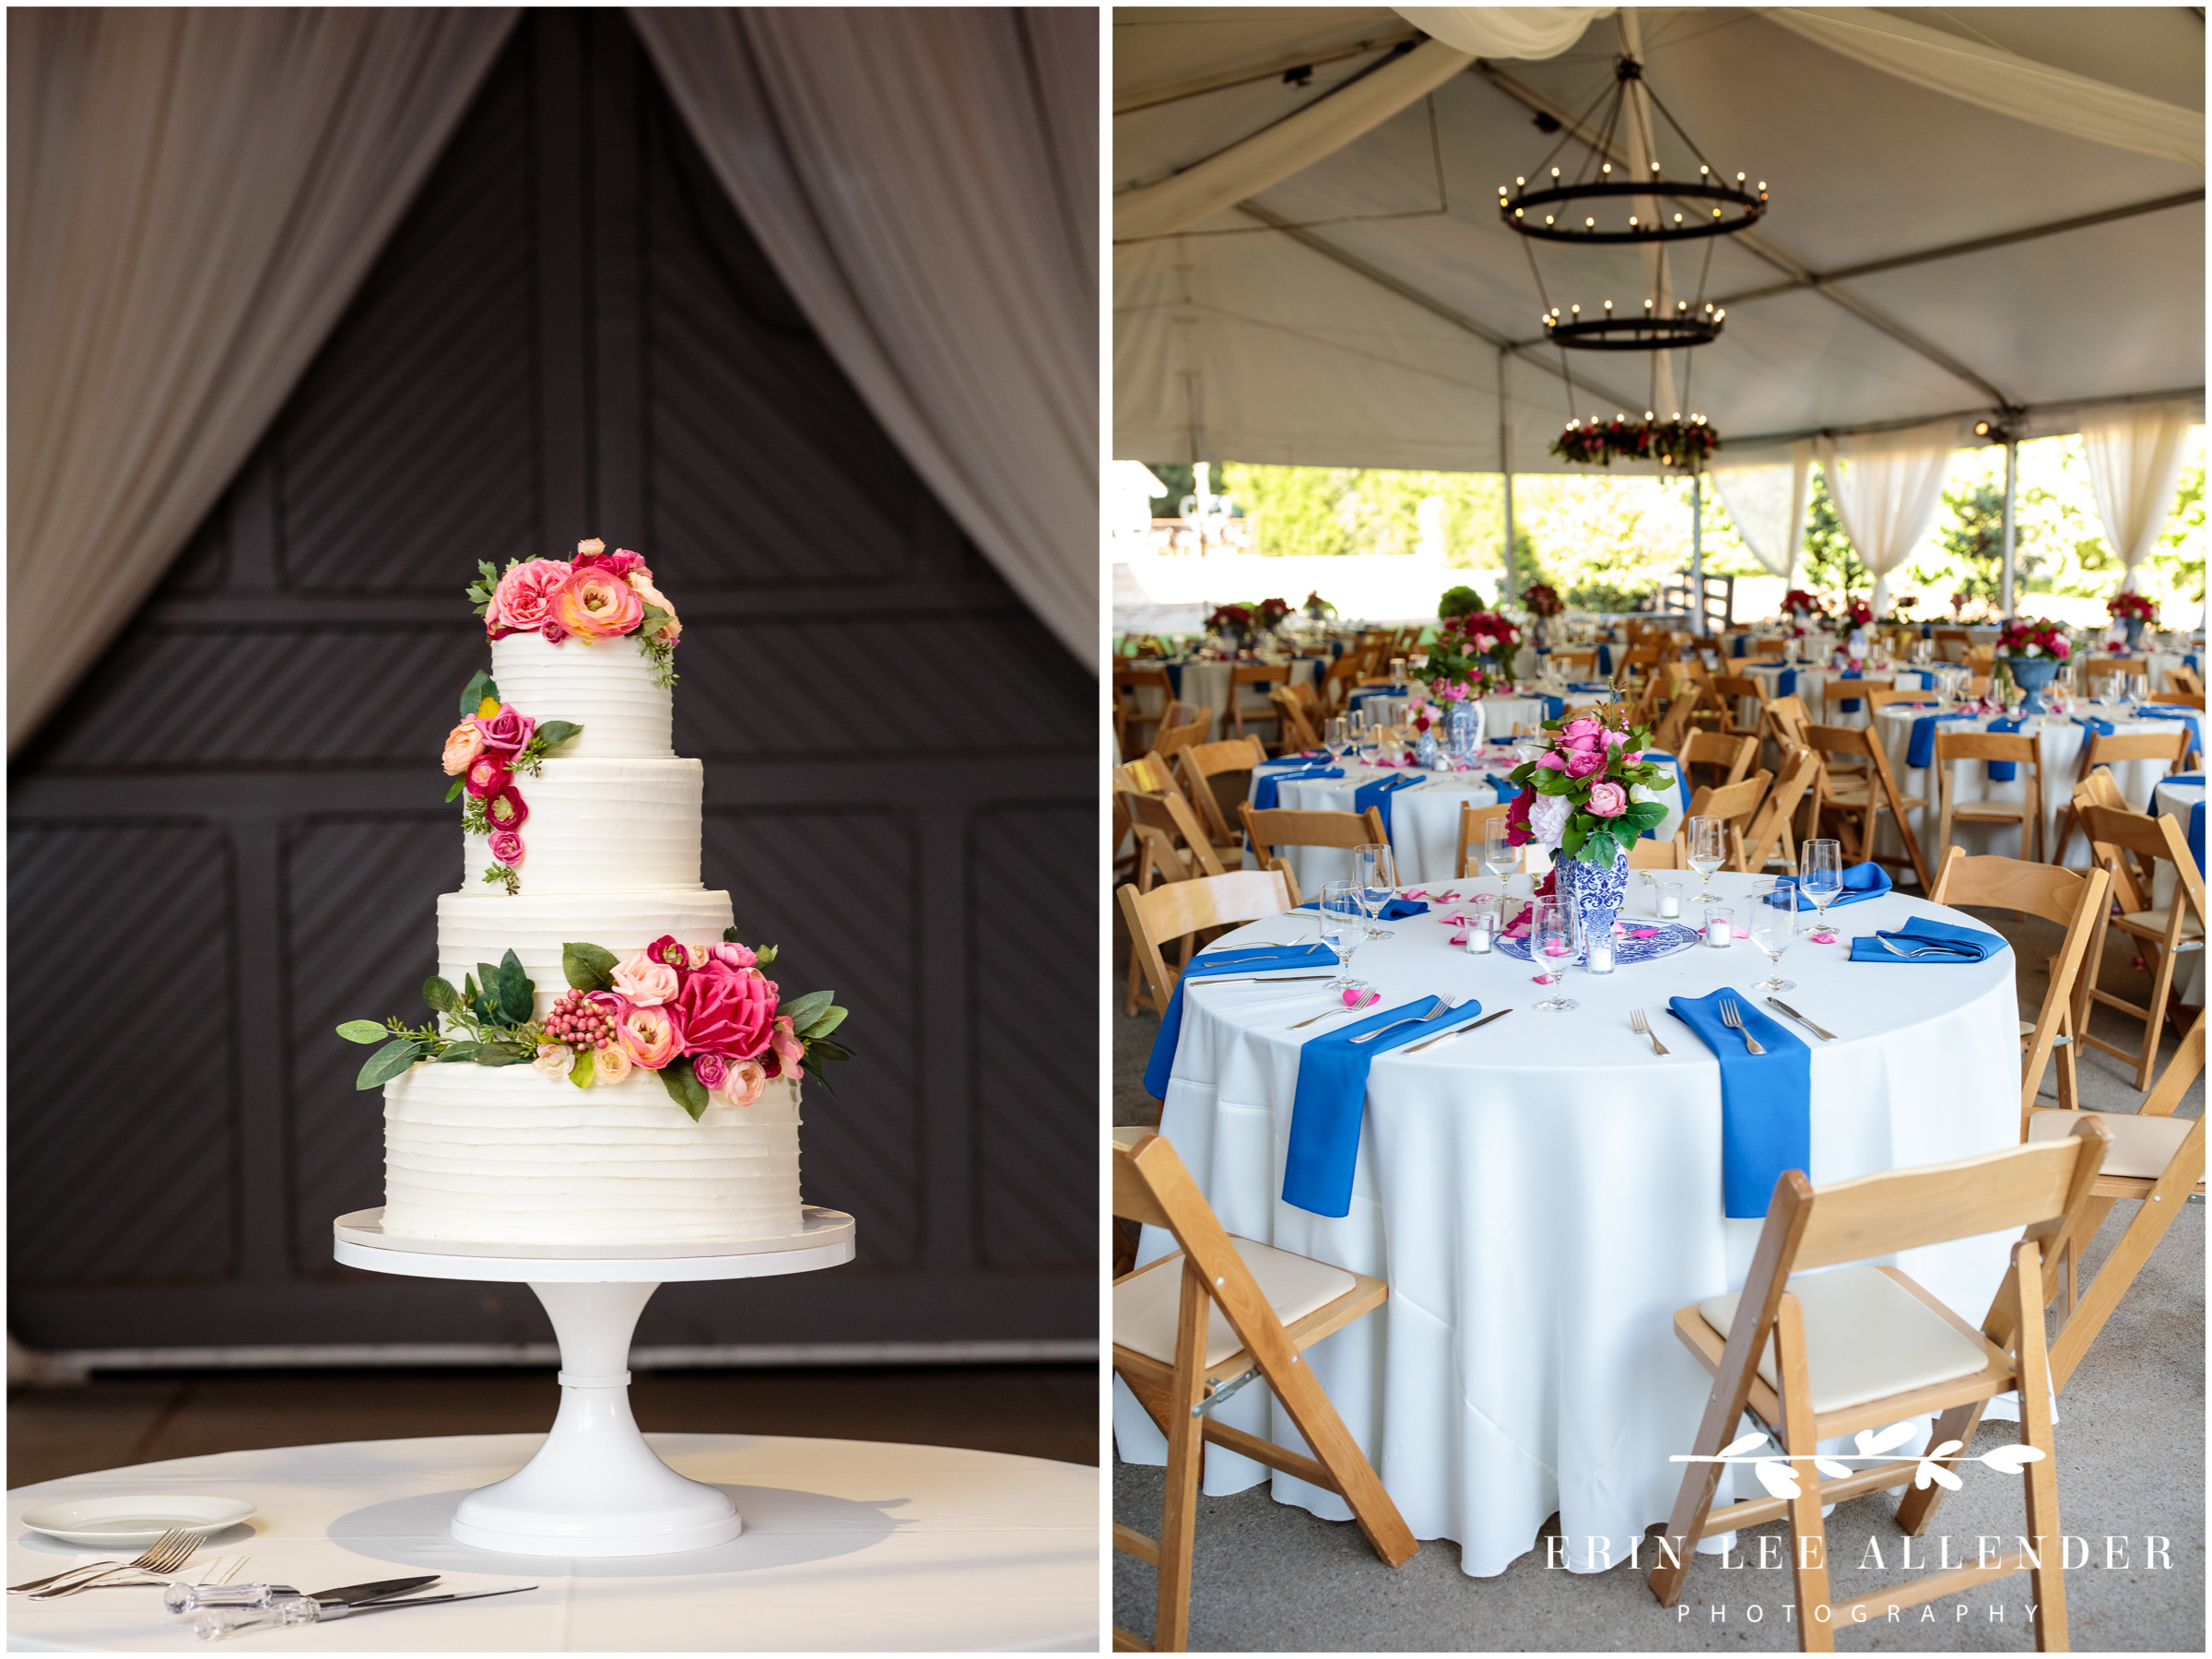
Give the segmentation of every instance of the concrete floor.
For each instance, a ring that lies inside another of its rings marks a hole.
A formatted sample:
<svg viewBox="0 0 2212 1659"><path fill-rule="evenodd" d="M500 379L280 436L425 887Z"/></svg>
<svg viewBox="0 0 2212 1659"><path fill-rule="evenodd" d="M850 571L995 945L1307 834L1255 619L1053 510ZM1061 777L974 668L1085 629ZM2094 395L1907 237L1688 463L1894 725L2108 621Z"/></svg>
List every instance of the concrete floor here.
<svg viewBox="0 0 2212 1659"><path fill-rule="evenodd" d="M353 1440L546 1430L558 1406L558 1391L549 1369L294 1371L106 1375L80 1386L11 1389L8 1406L7 1485L14 1488L70 1474L210 1453ZM1093 1465L1098 1463L1099 1377L1093 1365L640 1372L629 1390L633 1412L642 1430L653 1431L738 1432L935 1444L1008 1453Z"/></svg>
<svg viewBox="0 0 2212 1659"><path fill-rule="evenodd" d="M1780 1524L1750 1532L1726 1569L1715 1556L1696 1559L1679 1608L1663 1609L1629 1564L1599 1575L1572 1575L1543 1565L1556 1514L1505 1574L1484 1580L1464 1575L1456 1544L1431 1540L1398 1570L1383 1567L1355 1529L1275 1501L1265 1486L1198 1502L1190 1648L1198 1651L1790 1651L1797 1642L1783 1608L1794 1600L1787 1567L1758 1568L1759 1537L1773 1536L1772 1559L1787 1559ZM2070 1382L2060 1404L2058 1480L2063 1530L2093 1540L2097 1564L2066 1575L2073 1646L2081 1651L2205 1651L2205 1209L2192 1204L2178 1218ZM1895 1622L1838 1632L1840 1651L2032 1651L2023 1576L1935 1604L1931 1621L1911 1608ZM1900 1571L1895 1494L1876 1494L1839 1507L1827 1522L1831 1540L1852 1546L1830 1579L1838 1601L1919 1573ZM1159 1110L1138 1083L1158 1025L1155 1016L1118 1014L1126 941L1117 938L1112 1101L1115 1124L1153 1123ZM1932 1529L1965 1545L1983 1532L2009 1538L2023 1527L2018 1481L1989 1475L1947 1496ZM1151 1535L1159 1533L1163 1471L1114 1461L1115 1519ZM1113 1563L1113 1621L1142 1635L1153 1629L1154 1571L1118 1553ZM2085 1105L2132 1112L2140 1099L2118 1060L2087 1050L2081 1064ZM2040 962L2056 944L2059 930L2002 912L1975 914L2013 940L2024 962ZM2118 944L2109 948L2102 983L2142 1002L2149 984ZM2085 1263L2085 1283L2132 1218L2135 1206L2116 1206ZM2118 1042L2138 1041L2141 1027L2100 1008L2094 1030ZM2016 1426L1997 1423L1978 1432L1972 1453L2017 1440ZM2144 1565L2145 1535L2170 1539L2169 1564ZM2105 1535L2134 1540L2124 1563L2102 1564ZM1868 1539L1877 1540L1888 1571L1857 1571ZM2179 1108L2183 1116L2202 1115L2202 1079ZM2023 986L2040 999L2040 973Z"/></svg>

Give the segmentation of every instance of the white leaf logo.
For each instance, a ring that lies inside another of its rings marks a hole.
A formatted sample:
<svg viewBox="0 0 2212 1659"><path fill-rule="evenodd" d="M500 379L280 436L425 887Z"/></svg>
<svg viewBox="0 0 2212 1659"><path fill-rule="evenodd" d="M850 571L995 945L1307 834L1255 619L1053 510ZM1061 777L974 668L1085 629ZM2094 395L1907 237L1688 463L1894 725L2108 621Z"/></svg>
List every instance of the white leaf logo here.
<svg viewBox="0 0 2212 1659"><path fill-rule="evenodd" d="M1958 1477L1933 1460L1948 1456L1961 1449L1963 1442L1957 1440L1949 1440L1934 1448L1918 1463L1913 1480L1915 1489L1925 1489L1931 1480L1948 1490L1959 1490L1962 1483Z"/></svg>
<svg viewBox="0 0 2212 1659"><path fill-rule="evenodd" d="M1814 1461L1818 1471L1823 1476L1830 1478L1845 1478L1852 1475L1853 1471L1848 1465L1830 1459L1817 1457Z"/></svg>
<svg viewBox="0 0 2212 1659"><path fill-rule="evenodd" d="M1747 1452L1764 1443L1768 1437L1764 1432L1754 1432L1744 1436L1725 1446L1717 1455L1722 1458L1732 1457Z"/></svg>
<svg viewBox="0 0 2212 1659"><path fill-rule="evenodd" d="M2002 1474L2011 1475L2019 1473L2026 1464L2042 1459L2046 1453L2037 1448L2022 1445L2008 1445L2000 1447L1973 1460L1983 1464Z"/></svg>
<svg viewBox="0 0 2212 1659"><path fill-rule="evenodd" d="M1794 1469L1787 1462L1777 1459L1760 1459L1753 1465L1753 1471L1761 1485L1771 1496L1781 1499L1795 1499L1801 1495L1797 1477Z"/></svg>
<svg viewBox="0 0 2212 1659"><path fill-rule="evenodd" d="M1920 1428L1917 1422L1908 1421L1892 1425L1877 1432L1860 1431L1853 1438L1861 1455L1872 1457L1899 1446L1914 1437Z"/></svg>

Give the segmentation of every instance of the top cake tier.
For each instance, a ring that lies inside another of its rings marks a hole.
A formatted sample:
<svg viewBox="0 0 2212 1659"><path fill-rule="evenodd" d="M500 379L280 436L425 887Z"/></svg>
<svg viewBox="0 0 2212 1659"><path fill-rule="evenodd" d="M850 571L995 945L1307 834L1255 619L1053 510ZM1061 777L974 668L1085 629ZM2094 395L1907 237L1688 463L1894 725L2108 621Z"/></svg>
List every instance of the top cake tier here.
<svg viewBox="0 0 2212 1659"><path fill-rule="evenodd" d="M562 759L661 759L673 758L671 691L658 681L659 669L629 636L590 641L572 636L555 645L537 633L517 632L490 641L492 677L504 701L537 722L564 721L582 726L582 732L559 751Z"/></svg>

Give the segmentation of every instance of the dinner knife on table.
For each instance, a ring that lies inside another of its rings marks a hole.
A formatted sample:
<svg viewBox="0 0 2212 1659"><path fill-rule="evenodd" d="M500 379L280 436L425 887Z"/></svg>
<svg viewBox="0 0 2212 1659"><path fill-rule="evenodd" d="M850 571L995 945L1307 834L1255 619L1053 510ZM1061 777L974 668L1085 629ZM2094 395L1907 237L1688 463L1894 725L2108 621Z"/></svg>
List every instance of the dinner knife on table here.
<svg viewBox="0 0 2212 1659"><path fill-rule="evenodd" d="M1823 1040L1837 1041L1836 1034L1832 1033L1775 997L1770 995L1764 999L1771 1006L1804 1026Z"/></svg>
<svg viewBox="0 0 2212 1659"><path fill-rule="evenodd" d="M261 1609L302 1594L291 1585L259 1583L211 1585L173 1583L164 1592L163 1604L169 1612L178 1615L223 1607ZM435 1583L441 1575L434 1573L328 1589L312 1594L315 1601L361 1603L404 1594Z"/></svg>
<svg viewBox="0 0 2212 1659"><path fill-rule="evenodd" d="M198 1640L210 1641L257 1630L325 1622L393 1609L448 1604L532 1591L539 1586L534 1584L396 1600L383 1599L347 1602L303 1596L285 1599L267 1610L219 1610L208 1612L194 1621L193 1631Z"/></svg>

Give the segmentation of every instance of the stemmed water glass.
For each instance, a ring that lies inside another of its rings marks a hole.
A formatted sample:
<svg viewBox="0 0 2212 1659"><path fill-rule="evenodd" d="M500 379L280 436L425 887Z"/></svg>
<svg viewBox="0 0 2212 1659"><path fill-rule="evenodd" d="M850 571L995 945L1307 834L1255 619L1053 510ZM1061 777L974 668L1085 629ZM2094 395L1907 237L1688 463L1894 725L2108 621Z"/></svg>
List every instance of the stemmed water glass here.
<svg viewBox="0 0 2212 1659"><path fill-rule="evenodd" d="M1794 982L1780 978L1779 961L1797 935L1794 894L1783 889L1778 896L1783 902L1771 903L1762 900L1753 904L1750 935L1753 944L1769 956L1771 967L1769 977L1753 987L1771 995L1794 989Z"/></svg>
<svg viewBox="0 0 2212 1659"><path fill-rule="evenodd" d="M1814 839L1800 844L1797 888L1818 912L1818 929L1824 932L1828 926L1825 919L1827 908L1842 895L1841 842L1832 839Z"/></svg>
<svg viewBox="0 0 2212 1659"><path fill-rule="evenodd" d="M1397 883L1392 848L1386 843L1369 843L1354 849L1354 868L1359 900L1370 924L1364 935L1371 940L1395 936L1391 930L1371 925L1394 897Z"/></svg>
<svg viewBox="0 0 2212 1659"><path fill-rule="evenodd" d="M1700 876L1702 885L1695 901L1704 907L1719 902L1710 892L1710 880L1725 861L1725 837L1726 820L1711 817L1693 817L1685 821L1684 828L1688 843L1689 867Z"/></svg>
<svg viewBox="0 0 2212 1659"><path fill-rule="evenodd" d="M1333 716L1328 720L1326 731L1326 746L1331 751L1333 757L1342 756L1350 747L1350 724L1346 716Z"/></svg>
<svg viewBox="0 0 2212 1659"><path fill-rule="evenodd" d="M1542 982L1556 987L1550 995L1532 1005L1535 1010L1547 1012L1567 1011L1579 1007L1579 1002L1561 994L1559 988L1573 958L1572 921L1564 908L1554 900L1535 900L1529 938L1532 960L1542 971Z"/></svg>
<svg viewBox="0 0 2212 1659"><path fill-rule="evenodd" d="M1319 909L1321 940L1336 954L1339 975L1324 988L1333 994L1349 989L1364 987L1364 982L1349 976L1349 961L1364 935L1363 911L1356 883L1346 879L1324 883Z"/></svg>
<svg viewBox="0 0 2212 1659"><path fill-rule="evenodd" d="M1484 867L1500 881L1500 896L1501 902L1509 889L1511 877L1518 870L1521 861L1521 850L1510 843L1511 828L1503 819L1493 819L1487 826L1482 857Z"/></svg>

